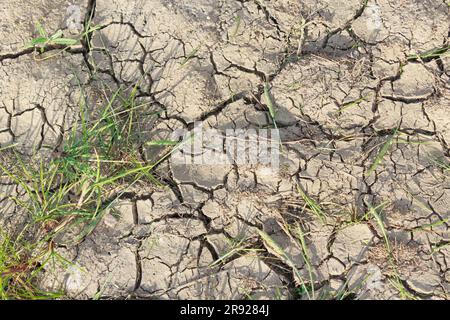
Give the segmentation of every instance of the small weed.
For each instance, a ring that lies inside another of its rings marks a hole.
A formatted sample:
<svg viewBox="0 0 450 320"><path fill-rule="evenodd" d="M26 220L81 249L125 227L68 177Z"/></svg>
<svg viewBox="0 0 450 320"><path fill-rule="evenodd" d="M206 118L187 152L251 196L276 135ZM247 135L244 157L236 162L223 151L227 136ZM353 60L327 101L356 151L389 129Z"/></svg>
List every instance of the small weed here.
<svg viewBox="0 0 450 320"><path fill-rule="evenodd" d="M264 231L258 230L258 232L266 247L271 253L278 257L284 262L293 270L296 280L300 286L299 290L301 291L302 295L306 295L308 299L312 299L312 294L310 286L304 281L303 277L293 261L285 251L266 233Z"/></svg>
<svg viewBox="0 0 450 320"><path fill-rule="evenodd" d="M31 40L27 47L28 48L35 48L39 49L42 54L45 50L45 48L51 45L60 45L66 47L76 45L80 41L76 39L66 38L63 37L63 33L60 29L52 35L48 35L48 34L43 27L40 22L36 22L36 29L38 32L39 36Z"/></svg>
<svg viewBox="0 0 450 320"><path fill-rule="evenodd" d="M392 251L385 226L381 217L380 216L379 212L381 211L384 206L380 207L381 206L377 206L376 208L371 205L367 203L365 204L369 207L369 212L375 220L378 225L380 228L385 244L390 260L392 257Z"/></svg>
<svg viewBox="0 0 450 320"><path fill-rule="evenodd" d="M374 161L366 173L366 176L371 176L373 173L382 162L393 143L398 131L398 127L397 127L392 134L388 138L388 139L381 148Z"/></svg>
<svg viewBox="0 0 450 320"><path fill-rule="evenodd" d="M269 89L269 84L266 82L264 85L264 95L267 105L270 117L271 117L275 129L277 129L276 114L275 106Z"/></svg>
<svg viewBox="0 0 450 320"><path fill-rule="evenodd" d="M34 222L40 223L44 226L53 225L52 234L59 232L71 225L81 223L85 225L80 237L90 233L106 212L112 208L115 202L126 190L139 181L146 180L153 184L162 185L151 172L157 165L169 156L170 151L154 163L144 163L139 158L138 150L141 143L133 136L134 112L146 105L136 105L135 100L137 90L135 86L129 95L124 95L123 90L118 89L96 115L88 115L83 100L80 104L79 122L75 124L62 146L56 158L49 160L36 155L33 162L26 162L14 151L16 165L10 168L0 163L0 170L26 192L27 200L10 197L23 209L30 214ZM174 151L177 145L170 144Z"/></svg>
<svg viewBox="0 0 450 320"><path fill-rule="evenodd" d="M432 164L443 170L446 173L450 173L450 162L449 162L444 158L442 157L430 156L430 161L431 159Z"/></svg>
<svg viewBox="0 0 450 320"><path fill-rule="evenodd" d="M200 44L190 52L180 64L180 67L182 67L186 65L190 60L194 58L199 51L202 45L203 44Z"/></svg>
<svg viewBox="0 0 450 320"><path fill-rule="evenodd" d="M401 299L408 300L419 300L419 298L408 291L403 282L398 276L397 274L393 274L395 275L391 278L389 280L392 286L399 292Z"/></svg>
<svg viewBox="0 0 450 320"><path fill-rule="evenodd" d="M345 282L341 287L339 291L332 294L328 297L328 299L337 300L355 300L357 296L357 293L364 285L371 276L373 274L369 273L355 285L350 288L348 286L351 279L351 277L348 277Z"/></svg>
<svg viewBox="0 0 450 320"><path fill-rule="evenodd" d="M303 17L301 17L299 22L292 26L290 31L289 36L294 36L299 39L298 40L297 48L295 58L297 59L300 57L305 39L307 28L310 25L314 23L314 21L308 21Z"/></svg>
<svg viewBox="0 0 450 320"><path fill-rule="evenodd" d="M368 96L364 96L360 98L343 104L339 109L337 112L337 113L341 114L342 112L347 110L355 106L359 106L359 104L368 100L366 100Z"/></svg>
<svg viewBox="0 0 450 320"><path fill-rule="evenodd" d="M302 84L300 82L296 81L292 83L287 86L287 89L290 91L295 91L301 88L302 86Z"/></svg>
<svg viewBox="0 0 450 320"><path fill-rule="evenodd" d="M435 227L441 226L447 224L447 221L448 223L450 219L448 217L447 219L439 220L432 223L427 224L416 227L413 230L412 228L412 232L419 231L427 231Z"/></svg>
<svg viewBox="0 0 450 320"><path fill-rule="evenodd" d="M305 234L300 225L300 224L297 223L293 228L293 233L296 237L299 240L303 259L305 263L309 276L310 290L312 299L315 299L315 290L314 285L315 279L312 266L309 249L308 249L305 238Z"/></svg>
<svg viewBox="0 0 450 320"><path fill-rule="evenodd" d="M235 20L234 27L232 32L230 36L231 39L234 39L237 35L239 31L241 24L241 20L242 20L240 16L237 16Z"/></svg>
<svg viewBox="0 0 450 320"><path fill-rule="evenodd" d="M443 242L432 246L432 249L431 254L433 254L440 251L441 250L449 247L450 246L450 242Z"/></svg>
<svg viewBox="0 0 450 320"><path fill-rule="evenodd" d="M408 61L421 60L425 60L437 58L440 58L444 56L448 56L448 53L450 49L450 46L443 46L445 47L435 48L430 50L422 53L420 54L409 55L407 58Z"/></svg>
<svg viewBox="0 0 450 320"><path fill-rule="evenodd" d="M25 299L29 300L46 299L50 299L60 297L59 293L46 292L37 288L36 283L36 277L45 264L49 260L52 255L51 251L45 250L36 255L36 250L39 245L29 243L20 237L14 240L0 228L0 300L20 300Z"/></svg>
<svg viewBox="0 0 450 320"><path fill-rule="evenodd" d="M94 295L92 298L92 300L96 301L101 299L104 293L111 281L114 274L113 272L114 270L113 271L109 271L108 275L99 289Z"/></svg>
<svg viewBox="0 0 450 320"><path fill-rule="evenodd" d="M229 245L227 249L225 251L217 260L210 264L211 268L222 264L225 263L231 258L236 255L244 255L250 253L258 252L260 250L249 247L248 242L247 244L248 238L242 238L240 239L233 239L229 240Z"/></svg>
<svg viewBox="0 0 450 320"><path fill-rule="evenodd" d="M326 223L326 215L325 213L317 202L316 202L310 197L305 193L299 184L297 184L297 191L305 202L305 207L306 205L309 209L322 223Z"/></svg>
<svg viewBox="0 0 450 320"><path fill-rule="evenodd" d="M102 28L101 26L95 26L89 25L83 33L77 37L73 38L68 38L64 37L63 31L59 30L52 34L48 34L40 22L36 22L36 29L38 36L32 39L25 47L25 49L30 49L32 48L39 51L42 55L48 48L62 48L56 54L40 59L35 58L35 60L46 60L56 56L62 52L67 50L71 47L81 43L84 38L88 38L92 33Z"/></svg>
<svg viewBox="0 0 450 320"><path fill-rule="evenodd" d="M385 247L388 254L388 262L392 268L393 272L389 280L393 286L399 293L402 299L407 299L414 300L418 299L417 297L408 291L400 277L393 253L391 244L390 243L386 228L378 210L371 206L370 204L366 203L372 216L375 220L381 231L384 242Z"/></svg>

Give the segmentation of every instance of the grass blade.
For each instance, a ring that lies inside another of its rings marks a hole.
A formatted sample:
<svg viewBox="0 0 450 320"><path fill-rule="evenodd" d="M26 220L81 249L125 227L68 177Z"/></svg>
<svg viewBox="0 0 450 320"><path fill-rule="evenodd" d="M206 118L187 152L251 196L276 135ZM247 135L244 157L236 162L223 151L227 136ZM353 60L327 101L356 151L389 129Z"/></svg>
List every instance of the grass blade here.
<svg viewBox="0 0 450 320"><path fill-rule="evenodd" d="M239 16L237 16L235 20L235 26L233 31L231 35L232 40L234 38L235 38L238 32L241 25L241 17Z"/></svg>
<svg viewBox="0 0 450 320"><path fill-rule="evenodd" d="M166 140L160 140L156 141L150 141L146 143L146 145L151 146L173 146L178 144L179 142L180 141Z"/></svg>
<svg viewBox="0 0 450 320"><path fill-rule="evenodd" d="M180 64L180 66L184 66L185 65L197 54L201 47L201 43L200 45L193 49Z"/></svg>
<svg viewBox="0 0 450 320"><path fill-rule="evenodd" d="M309 276L310 280L311 288L311 293L312 299L315 299L315 295L314 282L315 282L312 265L308 248L306 243L305 236L304 232L299 224L295 224L297 225L294 228L295 234L297 238L300 242L302 252L302 256L305 262Z"/></svg>
<svg viewBox="0 0 450 320"><path fill-rule="evenodd" d="M48 38L47 34L45 30L39 21L37 21L36 24L36 29L38 32L40 36L40 37L44 38Z"/></svg>
<svg viewBox="0 0 450 320"><path fill-rule="evenodd" d="M398 131L398 126L394 131L392 135L390 135L388 139L384 145L382 147L379 152L374 161L366 173L366 176L371 176L371 175L377 168L382 162L385 156L393 143L395 137Z"/></svg>
<svg viewBox="0 0 450 320"><path fill-rule="evenodd" d="M274 254L279 257L290 267L291 267L296 277L302 288L306 294L308 299L311 299L311 296L304 280L298 269L295 264L292 260L278 244L265 232L258 229L257 231L268 249L270 251Z"/></svg>
<svg viewBox="0 0 450 320"><path fill-rule="evenodd" d="M56 39L52 39L52 41L51 42L58 45L70 46L75 45L78 43L78 40L74 39L66 38L58 38Z"/></svg>
<svg viewBox="0 0 450 320"><path fill-rule="evenodd" d="M326 223L326 215L325 213L319 205L303 191L299 184L297 184L297 190L300 195L305 202L307 207L319 218L322 223Z"/></svg>
<svg viewBox="0 0 450 320"><path fill-rule="evenodd" d="M275 129L277 129L276 117L276 113L274 105L269 89L269 84L266 82L264 85L264 95L267 105L269 112L269 114L273 122Z"/></svg>
<svg viewBox="0 0 450 320"><path fill-rule="evenodd" d="M392 251L390 243L385 226L379 214L378 213L376 208L375 208L371 205L372 204L366 203L369 209L370 214L371 214L380 228L389 256L392 257ZM380 210L382 210L382 207L384 207L383 205ZM381 206L377 206L377 208L379 207Z"/></svg>

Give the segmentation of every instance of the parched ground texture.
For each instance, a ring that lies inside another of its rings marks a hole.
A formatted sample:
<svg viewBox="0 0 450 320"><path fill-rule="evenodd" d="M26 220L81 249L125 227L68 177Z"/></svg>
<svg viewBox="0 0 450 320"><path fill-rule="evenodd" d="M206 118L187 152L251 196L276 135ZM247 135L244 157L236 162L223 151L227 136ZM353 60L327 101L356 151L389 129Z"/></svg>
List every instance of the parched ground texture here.
<svg viewBox="0 0 450 320"><path fill-rule="evenodd" d="M436 160L450 161L450 55L426 55L439 48L449 48L450 16L448 1L438 0L271 0L90 0L2 0L0 10L0 146L16 143L24 150L42 150L59 145L76 121L81 87L92 97L103 82L114 88L140 83L138 99L164 111L151 127L142 124L148 139L163 139L176 129L192 130L194 122L203 121L204 127L245 129L272 126L263 87L267 81L277 111L276 118L283 145L279 173L263 165L242 166L176 165L167 160L156 169L167 184L164 188L142 188L124 193L116 207L121 216L106 215L91 234L74 245L55 245L59 253L74 264L68 268L46 268L39 285L44 289L63 290L68 298L87 299L99 293L106 298L208 299L276 298L293 299L304 297L299 287L300 279L310 280L311 269L318 298L334 298L345 292L354 299L394 299L409 296L446 300L450 294L450 248L449 244L450 190L449 170L436 164ZM80 34L89 16L99 28L89 40L62 52L54 48L55 56L45 60L25 46L35 35L35 22L39 20L52 33L61 28L66 36ZM20 208L7 196L19 192L16 186L1 178L0 223L10 228L18 223ZM327 217L322 222L305 204L298 187L321 206ZM368 174L381 148L395 132L393 143L373 174ZM304 247L287 229L294 225L302 225L309 259L304 258ZM366 213L383 202L382 224ZM265 231L281 248L271 246L258 231ZM382 226L384 224L395 266L390 261Z"/></svg>

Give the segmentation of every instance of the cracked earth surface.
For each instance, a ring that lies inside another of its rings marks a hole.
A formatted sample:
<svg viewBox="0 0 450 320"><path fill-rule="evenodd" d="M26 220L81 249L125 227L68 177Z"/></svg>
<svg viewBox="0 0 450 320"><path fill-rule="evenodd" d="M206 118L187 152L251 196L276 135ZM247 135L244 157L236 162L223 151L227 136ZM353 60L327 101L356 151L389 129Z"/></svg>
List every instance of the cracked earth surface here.
<svg viewBox="0 0 450 320"><path fill-rule="evenodd" d="M398 268L399 280L407 292L420 298L447 299L450 294L450 250L449 225L450 187L449 172L432 163L434 157L450 160L450 56L446 55L422 59L414 55L450 46L450 14L447 2L439 0L300 1L204 0L180 1L171 0L19 1L3 0L0 7L0 146L17 142L25 153L59 146L76 119L81 81L89 97L95 97L99 82L107 83L113 88L132 85L144 78L137 97L152 108L165 110L151 127L142 116L142 132L146 139L166 139L174 129L192 129L195 121L203 121L203 126L221 130L258 128L272 125L264 97L264 83L268 81L277 111L277 120L283 145L279 173L261 165L240 166L179 165L166 161L156 169L168 184L165 188L142 187L123 194L117 206L120 218L107 214L90 235L75 245L55 245L59 253L75 265L68 268L48 268L40 281L41 288L64 291L69 298L93 298L100 290L105 298L217 299L268 298L299 299L297 270L308 280L308 272L300 243L286 233L286 224L300 223L305 230L317 291L333 296L344 288L360 299L394 299L402 297L393 283L382 231L374 219L360 219L369 209L367 203L379 204L389 200L382 215ZM36 62L33 50L22 48L34 35L34 22L41 19L48 30L62 29L66 35L83 31L83 21L90 16L100 28L87 43L70 48L52 59ZM10 228L26 219L12 201L2 195L0 223ZM297 189L297 184L327 212L325 224L307 210ZM399 132L385 158L372 175L366 175L379 149L397 127ZM290 259L283 259L261 239L257 230L263 230L276 241ZM245 251L236 252L218 264L213 263L232 249L232 239L244 239ZM20 188L2 179L2 194L20 194ZM143 150L143 161L152 157L151 150Z"/></svg>

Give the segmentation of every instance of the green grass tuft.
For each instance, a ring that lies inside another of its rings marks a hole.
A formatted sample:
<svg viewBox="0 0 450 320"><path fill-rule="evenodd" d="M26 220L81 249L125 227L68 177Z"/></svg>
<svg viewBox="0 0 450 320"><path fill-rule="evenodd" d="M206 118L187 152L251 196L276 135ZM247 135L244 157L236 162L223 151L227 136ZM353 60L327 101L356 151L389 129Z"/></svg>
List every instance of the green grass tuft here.
<svg viewBox="0 0 450 320"><path fill-rule="evenodd" d="M19 237L16 239L11 238L7 233L0 229L0 300L29 300L52 299L58 298L62 294L55 292L46 292L38 288L37 283L37 277L45 264L49 262L54 255L52 251L39 249L39 244L32 244Z"/></svg>
<svg viewBox="0 0 450 320"><path fill-rule="evenodd" d="M105 213L110 210L125 191L138 182L145 182L160 186L159 180L152 174L152 170L169 156L170 151L154 162L145 162L140 158L139 149L144 143L135 133L134 125L137 112L148 105L136 103L137 85L126 95L125 90L117 89L104 106L94 113L88 114L83 100L80 104L79 120L72 128L55 157L49 159L37 154L33 157L34 161L25 161L10 145L8 152L12 151L16 165L11 167L0 163L0 171L27 193L25 199L10 197L15 203L29 214L34 222L46 226L50 225L54 226L50 232L49 237L75 224L81 224L86 226L79 236L84 236L93 230ZM165 144L175 150L177 146L172 144ZM154 112L149 115L155 118L158 113Z"/></svg>

